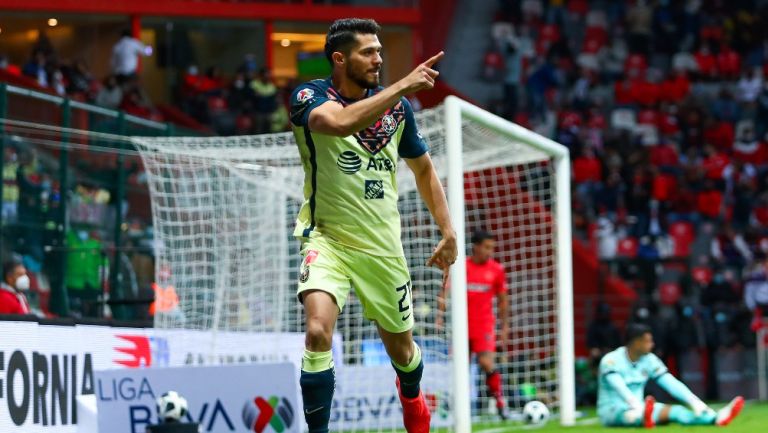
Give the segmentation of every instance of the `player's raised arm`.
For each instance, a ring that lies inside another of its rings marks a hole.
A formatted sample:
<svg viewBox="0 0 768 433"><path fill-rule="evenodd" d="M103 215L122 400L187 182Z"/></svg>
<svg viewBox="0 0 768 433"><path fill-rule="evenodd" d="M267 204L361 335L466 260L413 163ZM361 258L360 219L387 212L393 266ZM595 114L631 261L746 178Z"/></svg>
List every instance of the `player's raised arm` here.
<svg viewBox="0 0 768 433"><path fill-rule="evenodd" d="M309 116L309 127L311 131L334 136L346 137L367 127L376 121L385 111L396 103L402 97L423 90L433 88L439 72L431 68L444 56L442 51L418 66L409 74L391 86L374 95L343 107L342 105L331 101L325 103L312 110ZM365 53L369 50L376 50L372 53L367 54L375 58L371 61L372 69L380 68L381 58L378 52L380 46L371 46L361 45L360 50ZM334 52L333 62L344 62L344 55L339 52Z"/></svg>

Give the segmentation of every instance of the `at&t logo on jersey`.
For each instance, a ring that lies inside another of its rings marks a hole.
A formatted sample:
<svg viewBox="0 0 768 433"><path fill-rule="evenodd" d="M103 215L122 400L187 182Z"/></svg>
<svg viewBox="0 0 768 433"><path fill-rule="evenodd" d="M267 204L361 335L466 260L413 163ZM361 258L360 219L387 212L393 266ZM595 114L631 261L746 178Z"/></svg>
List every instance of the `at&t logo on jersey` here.
<svg viewBox="0 0 768 433"><path fill-rule="evenodd" d="M366 170L394 172L395 170L395 166L393 162L388 158L374 157L370 157Z"/></svg>
<svg viewBox="0 0 768 433"><path fill-rule="evenodd" d="M342 172L346 174L353 174L360 170L362 166L362 160L355 152L351 151L344 151L338 158L337 165Z"/></svg>

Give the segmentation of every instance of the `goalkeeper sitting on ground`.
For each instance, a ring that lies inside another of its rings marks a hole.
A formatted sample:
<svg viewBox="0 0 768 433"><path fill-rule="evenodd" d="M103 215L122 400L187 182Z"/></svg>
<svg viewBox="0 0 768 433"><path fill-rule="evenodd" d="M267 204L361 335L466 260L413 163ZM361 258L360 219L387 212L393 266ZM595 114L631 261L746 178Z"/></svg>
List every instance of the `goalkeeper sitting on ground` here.
<svg viewBox="0 0 768 433"><path fill-rule="evenodd" d="M600 362L598 390L598 415L602 423L607 426L643 426L651 428L658 424L677 423L683 425L727 425L736 417L743 407L744 399L739 395L723 408L716 412L699 399L681 382L669 373L665 365L652 351L654 344L651 330L648 326L640 324L630 324L627 329L625 345L605 355ZM673 397L686 406L656 403L652 395L643 400L644 387L649 379L654 380Z"/></svg>

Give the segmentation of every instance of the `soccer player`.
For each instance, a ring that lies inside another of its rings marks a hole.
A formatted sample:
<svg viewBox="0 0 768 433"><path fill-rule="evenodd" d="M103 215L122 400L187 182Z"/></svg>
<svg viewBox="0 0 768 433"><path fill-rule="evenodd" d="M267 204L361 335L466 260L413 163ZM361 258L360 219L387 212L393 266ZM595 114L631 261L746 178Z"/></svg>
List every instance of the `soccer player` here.
<svg viewBox="0 0 768 433"><path fill-rule="evenodd" d="M430 413L420 388L423 366L420 350L412 338L413 316L411 282L400 238L401 231L396 178L398 156L403 158L413 173L421 196L443 235L427 264L442 269L444 280L457 256L456 234L451 224L445 194L429 155L426 143L418 132L411 106L405 96L433 87L439 73L431 68L443 55L442 51L417 67L405 77L387 88L379 86L382 62L379 26L374 20L349 18L335 21L326 35L325 54L332 67L332 77L303 83L292 93L290 116L305 173L304 193L305 201L300 209L294 234L302 241L302 263L299 277L298 296L304 307L306 323L306 339L300 379L306 421L310 433L328 433L334 387L334 368L331 352L332 332L352 286L361 302L365 317L374 322L397 375L396 383L403 410L404 425L408 433L428 433L430 423Z"/></svg>
<svg viewBox="0 0 768 433"><path fill-rule="evenodd" d="M496 349L496 319L493 309L493 299L496 298L501 324L502 341L506 341L509 332L508 317L508 288L503 266L492 258L495 247L495 239L491 233L484 231L477 231L472 234L472 255L466 259L469 348L471 353L476 354L478 366L486 373L486 385L489 393L495 400L499 415L503 419L507 419L506 404L501 387L501 375L495 368L494 356ZM445 301L449 293L447 285L444 285L438 304L440 313L444 313L446 308ZM438 314L437 328L442 328L442 314Z"/></svg>
<svg viewBox="0 0 768 433"><path fill-rule="evenodd" d="M600 362L598 390L598 415L602 423L607 426L643 426L651 428L658 424L677 423L683 425L728 425L739 413L745 404L742 396L735 397L728 405L716 412L699 399L681 382L669 373L662 361L652 353L654 343L650 328L642 324L630 324L627 329L625 345L605 355ZM649 396L643 401L644 387L649 379L654 380L673 397L686 406L656 403L653 397Z"/></svg>

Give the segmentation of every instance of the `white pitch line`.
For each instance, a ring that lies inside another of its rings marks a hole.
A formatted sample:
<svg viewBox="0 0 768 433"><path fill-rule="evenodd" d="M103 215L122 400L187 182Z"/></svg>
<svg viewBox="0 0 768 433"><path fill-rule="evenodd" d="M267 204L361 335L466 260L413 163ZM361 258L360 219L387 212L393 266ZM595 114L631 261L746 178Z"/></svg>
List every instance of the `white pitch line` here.
<svg viewBox="0 0 768 433"><path fill-rule="evenodd" d="M522 425L514 426L496 427L483 429L479 430L475 430L476 433L500 433L512 431L517 430L535 430L546 426L546 423L539 425ZM591 418L586 418L575 422L576 425L593 425L598 424L599 420L596 416Z"/></svg>

